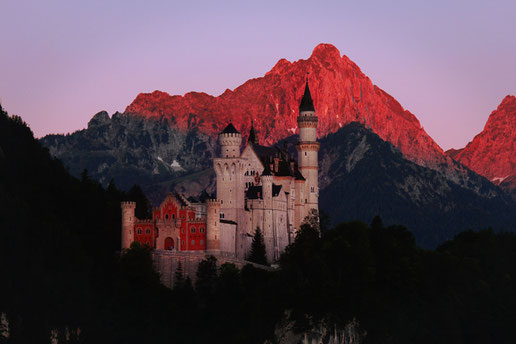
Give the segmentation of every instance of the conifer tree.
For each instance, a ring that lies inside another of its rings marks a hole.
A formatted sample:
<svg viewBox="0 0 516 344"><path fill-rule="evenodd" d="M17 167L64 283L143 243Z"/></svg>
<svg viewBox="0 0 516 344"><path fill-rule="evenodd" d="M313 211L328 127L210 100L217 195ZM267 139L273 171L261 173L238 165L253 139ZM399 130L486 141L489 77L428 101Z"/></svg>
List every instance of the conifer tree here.
<svg viewBox="0 0 516 344"><path fill-rule="evenodd" d="M181 262L179 261L175 272L174 279L174 289L179 289L183 287L185 282L184 275Z"/></svg>
<svg viewBox="0 0 516 344"><path fill-rule="evenodd" d="M203 260L199 263L196 275L195 289L198 294L201 298L207 298L213 293L213 289L215 282L217 278L217 268L216 264L217 260L214 256L208 256Z"/></svg>
<svg viewBox="0 0 516 344"><path fill-rule="evenodd" d="M249 261L253 262L258 264L267 265L266 250L263 235L259 227L258 227L253 238L251 249L251 252L248 258Z"/></svg>

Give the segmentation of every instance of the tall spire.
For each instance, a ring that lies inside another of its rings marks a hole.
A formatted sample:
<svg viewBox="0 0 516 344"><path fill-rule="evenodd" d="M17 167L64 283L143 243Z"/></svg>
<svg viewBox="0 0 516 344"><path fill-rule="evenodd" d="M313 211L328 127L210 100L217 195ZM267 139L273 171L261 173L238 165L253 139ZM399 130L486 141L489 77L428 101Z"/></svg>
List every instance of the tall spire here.
<svg viewBox="0 0 516 344"><path fill-rule="evenodd" d="M315 111L315 110L309 87L308 80L308 72L307 75L305 90L303 97L300 104L299 110L300 112L307 111Z"/></svg>
<svg viewBox="0 0 516 344"><path fill-rule="evenodd" d="M251 121L251 127L248 139L248 143L257 144L257 140L256 135L254 128L254 123L252 119Z"/></svg>

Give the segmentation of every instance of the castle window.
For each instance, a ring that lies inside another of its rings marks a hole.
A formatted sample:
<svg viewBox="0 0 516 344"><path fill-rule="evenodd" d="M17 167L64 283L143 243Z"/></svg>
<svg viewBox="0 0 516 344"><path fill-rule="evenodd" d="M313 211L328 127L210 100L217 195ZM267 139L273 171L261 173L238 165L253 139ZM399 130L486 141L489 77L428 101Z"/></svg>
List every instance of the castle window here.
<svg viewBox="0 0 516 344"><path fill-rule="evenodd" d="M150 233L150 229L146 229L146 234L149 235Z"/></svg>
<svg viewBox="0 0 516 344"><path fill-rule="evenodd" d="M172 214L172 219L175 219L175 214Z"/></svg>
<svg viewBox="0 0 516 344"><path fill-rule="evenodd" d="M203 245L204 243L204 241L202 240L200 240L200 244Z"/></svg>
<svg viewBox="0 0 516 344"><path fill-rule="evenodd" d="M142 234L142 229L138 229L137 233L140 234Z"/></svg>
<svg viewBox="0 0 516 344"><path fill-rule="evenodd" d="M307 156L307 152L305 152L305 156Z"/></svg>
<svg viewBox="0 0 516 344"><path fill-rule="evenodd" d="M195 245L195 240L192 240L191 243L191 245Z"/></svg>
<svg viewBox="0 0 516 344"><path fill-rule="evenodd" d="M185 233L185 229L183 228L182 227L181 233L184 234Z"/></svg>
<svg viewBox="0 0 516 344"><path fill-rule="evenodd" d="M191 233L195 233L195 227L192 227L191 229Z"/></svg>
<svg viewBox="0 0 516 344"><path fill-rule="evenodd" d="M205 229L201 227L200 229L200 233L204 233L205 231Z"/></svg>
<svg viewBox="0 0 516 344"><path fill-rule="evenodd" d="M307 199L305 199L305 205L307 203Z"/></svg>
<svg viewBox="0 0 516 344"><path fill-rule="evenodd" d="M146 243L149 247L150 245L150 241L147 241Z"/></svg>
<svg viewBox="0 0 516 344"><path fill-rule="evenodd" d="M182 244L183 248L185 245L185 241L183 239Z"/></svg>
<svg viewBox="0 0 516 344"><path fill-rule="evenodd" d="M314 187L312 185L311 190L311 192L314 193L315 191Z"/></svg>
<svg viewBox="0 0 516 344"><path fill-rule="evenodd" d="M165 214L165 219L169 220L167 219L169 219L169 215L167 214Z"/></svg>

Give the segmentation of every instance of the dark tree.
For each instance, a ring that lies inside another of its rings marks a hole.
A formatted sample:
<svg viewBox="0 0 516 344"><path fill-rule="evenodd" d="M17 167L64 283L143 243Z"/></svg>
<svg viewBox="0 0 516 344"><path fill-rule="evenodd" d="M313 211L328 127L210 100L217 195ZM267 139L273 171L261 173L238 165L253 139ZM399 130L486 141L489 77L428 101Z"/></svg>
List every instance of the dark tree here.
<svg viewBox="0 0 516 344"><path fill-rule="evenodd" d="M196 275L195 289L200 299L204 301L208 300L213 293L215 284L217 277L217 268L216 264L217 260L214 256L208 256L203 260L199 263Z"/></svg>
<svg viewBox="0 0 516 344"><path fill-rule="evenodd" d="M139 219L147 219L152 217L151 211L151 207L150 203L139 185L133 185L127 194L127 201L131 201L136 202L135 216Z"/></svg>
<svg viewBox="0 0 516 344"><path fill-rule="evenodd" d="M174 279L174 289L182 288L184 285L185 280L181 262L178 262L178 264L177 268L175 272Z"/></svg>
<svg viewBox="0 0 516 344"><path fill-rule="evenodd" d="M253 238L251 249L251 252L248 258L248 261L253 262L258 264L267 265L266 250L263 235L259 227L258 227Z"/></svg>

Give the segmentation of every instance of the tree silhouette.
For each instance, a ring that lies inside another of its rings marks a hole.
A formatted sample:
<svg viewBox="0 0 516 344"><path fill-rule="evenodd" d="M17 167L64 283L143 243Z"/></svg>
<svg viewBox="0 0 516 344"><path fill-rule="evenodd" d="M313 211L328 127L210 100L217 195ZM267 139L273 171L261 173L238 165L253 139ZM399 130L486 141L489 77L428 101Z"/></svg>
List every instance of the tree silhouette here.
<svg viewBox="0 0 516 344"><path fill-rule="evenodd" d="M174 289L182 288L183 287L185 282L183 270L181 262L179 260L174 276Z"/></svg>
<svg viewBox="0 0 516 344"><path fill-rule="evenodd" d="M248 258L248 261L253 262L258 264L267 265L266 250L263 235L259 227L258 227L254 235L251 248L251 252Z"/></svg>

